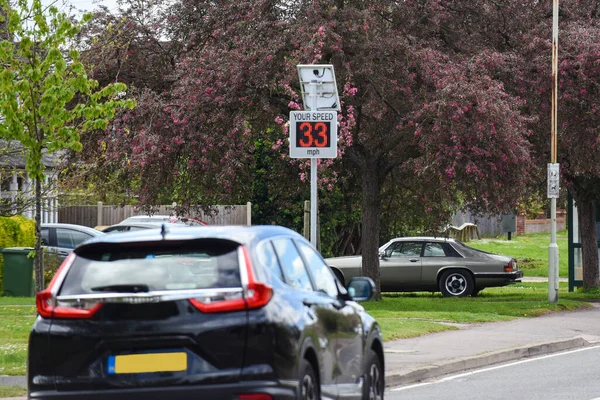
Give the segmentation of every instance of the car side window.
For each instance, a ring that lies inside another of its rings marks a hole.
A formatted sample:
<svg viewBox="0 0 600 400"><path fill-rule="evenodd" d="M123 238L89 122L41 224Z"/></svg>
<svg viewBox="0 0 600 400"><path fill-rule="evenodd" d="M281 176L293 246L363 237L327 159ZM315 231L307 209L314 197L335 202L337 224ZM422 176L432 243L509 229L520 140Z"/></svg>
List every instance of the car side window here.
<svg viewBox="0 0 600 400"><path fill-rule="evenodd" d="M41 228L41 241L43 246L48 246L50 242L49 237L49 228Z"/></svg>
<svg viewBox="0 0 600 400"><path fill-rule="evenodd" d="M65 229L58 228L56 229L57 241L57 245L58 247L69 248L71 249L75 247L75 246L73 242L72 236L70 231Z"/></svg>
<svg viewBox="0 0 600 400"><path fill-rule="evenodd" d="M313 289L309 276L299 252L291 239L277 239L272 242L284 273L286 283L293 287L306 290L312 291Z"/></svg>
<svg viewBox="0 0 600 400"><path fill-rule="evenodd" d="M399 257L401 253L402 246L402 242L395 242L391 244L385 249L385 256L388 257Z"/></svg>
<svg viewBox="0 0 600 400"><path fill-rule="evenodd" d="M443 248L447 257L453 257L462 258L461 254L453 248L450 244L446 243L444 243L443 246Z"/></svg>
<svg viewBox="0 0 600 400"><path fill-rule="evenodd" d="M265 241L258 246L257 251L257 255L259 263L263 265L269 272L283 281L284 281L283 273L276 255L271 242L269 241Z"/></svg>
<svg viewBox="0 0 600 400"><path fill-rule="evenodd" d="M82 232L65 229L57 228L56 232L57 236L57 246L60 247L72 249L81 243L91 238L92 236Z"/></svg>
<svg viewBox="0 0 600 400"><path fill-rule="evenodd" d="M445 257L446 255L441 243L427 243L425 244L424 253L424 257Z"/></svg>
<svg viewBox="0 0 600 400"><path fill-rule="evenodd" d="M395 251L396 257L420 257L421 255L422 243L418 242L403 242L400 251Z"/></svg>
<svg viewBox="0 0 600 400"><path fill-rule="evenodd" d="M307 266L312 275L315 285L317 291L321 291L334 298L336 298L339 294L335 280L335 277L330 269L316 251L312 247L305 243L297 241L297 244L307 264Z"/></svg>

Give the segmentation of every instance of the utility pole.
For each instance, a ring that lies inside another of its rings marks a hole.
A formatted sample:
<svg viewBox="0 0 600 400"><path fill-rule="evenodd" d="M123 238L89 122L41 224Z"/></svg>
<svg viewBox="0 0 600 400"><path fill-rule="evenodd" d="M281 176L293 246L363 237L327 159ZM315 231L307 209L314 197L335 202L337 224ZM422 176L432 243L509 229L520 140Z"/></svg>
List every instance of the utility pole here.
<svg viewBox="0 0 600 400"><path fill-rule="evenodd" d="M557 164L557 106L558 98L557 94L558 90L558 28L559 6L559 0L553 0L553 31L552 54L552 98L551 121L551 162L548 166L548 196L551 200L551 241L548 250L548 302L553 303L558 303L558 291L559 287L558 268L559 255L557 242L556 221L556 202L559 192L559 164Z"/></svg>

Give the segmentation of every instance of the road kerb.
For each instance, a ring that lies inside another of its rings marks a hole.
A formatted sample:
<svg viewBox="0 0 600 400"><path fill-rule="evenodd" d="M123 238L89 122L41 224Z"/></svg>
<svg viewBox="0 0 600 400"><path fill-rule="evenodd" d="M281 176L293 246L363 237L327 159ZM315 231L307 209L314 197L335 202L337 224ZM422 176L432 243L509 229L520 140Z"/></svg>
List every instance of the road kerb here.
<svg viewBox="0 0 600 400"><path fill-rule="evenodd" d="M444 361L434 365L429 365L407 372L398 372L392 371L386 372L386 386L390 387L409 384L454 373L488 366L521 359L529 357L534 357L567 350L589 346L591 345L584 337L576 337L570 339L540 343L529 346L501 350L470 357Z"/></svg>

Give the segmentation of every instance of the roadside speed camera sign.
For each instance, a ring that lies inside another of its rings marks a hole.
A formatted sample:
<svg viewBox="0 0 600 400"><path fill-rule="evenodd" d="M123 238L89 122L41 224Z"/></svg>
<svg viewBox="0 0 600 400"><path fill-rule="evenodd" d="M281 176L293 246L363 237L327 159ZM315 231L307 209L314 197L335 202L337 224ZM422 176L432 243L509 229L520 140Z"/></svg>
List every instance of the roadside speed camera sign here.
<svg viewBox="0 0 600 400"><path fill-rule="evenodd" d="M290 157L295 158L337 158L337 111L292 111L290 114Z"/></svg>

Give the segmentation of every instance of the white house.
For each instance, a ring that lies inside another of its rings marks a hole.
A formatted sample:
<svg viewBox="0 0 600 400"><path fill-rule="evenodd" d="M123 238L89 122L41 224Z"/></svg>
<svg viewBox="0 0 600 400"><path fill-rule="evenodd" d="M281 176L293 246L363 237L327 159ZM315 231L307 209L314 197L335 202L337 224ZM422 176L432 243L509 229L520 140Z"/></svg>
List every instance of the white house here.
<svg viewBox="0 0 600 400"><path fill-rule="evenodd" d="M21 214L29 218L34 218L35 181L28 176L25 168L26 164L26 151L18 141L8 141L0 139L0 214ZM45 154L42 159L42 163L46 168L45 173L46 177L42 187L42 223L58 222L58 204L57 195L52 184L56 179L58 173L57 168L60 161L59 156Z"/></svg>

